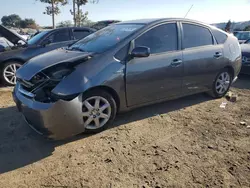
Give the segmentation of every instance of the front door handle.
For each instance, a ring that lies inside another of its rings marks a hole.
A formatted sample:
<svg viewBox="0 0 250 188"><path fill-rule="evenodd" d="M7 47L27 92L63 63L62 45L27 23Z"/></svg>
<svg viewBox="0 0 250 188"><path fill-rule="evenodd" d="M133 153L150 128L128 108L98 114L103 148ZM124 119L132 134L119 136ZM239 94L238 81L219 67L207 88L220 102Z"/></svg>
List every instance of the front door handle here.
<svg viewBox="0 0 250 188"><path fill-rule="evenodd" d="M173 67L177 67L181 65L182 64L182 60L180 59L174 59L171 63L172 68Z"/></svg>
<svg viewBox="0 0 250 188"><path fill-rule="evenodd" d="M222 56L222 53L220 52L216 52L214 56L216 58L218 58Z"/></svg>

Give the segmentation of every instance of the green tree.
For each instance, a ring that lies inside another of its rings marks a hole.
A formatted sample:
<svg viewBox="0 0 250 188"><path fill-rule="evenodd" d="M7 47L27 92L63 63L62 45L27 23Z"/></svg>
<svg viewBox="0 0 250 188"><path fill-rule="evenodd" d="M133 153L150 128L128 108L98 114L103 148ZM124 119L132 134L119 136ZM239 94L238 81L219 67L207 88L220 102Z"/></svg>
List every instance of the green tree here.
<svg viewBox="0 0 250 188"><path fill-rule="evenodd" d="M86 18L88 14L88 13L87 11L84 15L83 12L84 11L80 10L81 5L82 6L87 4L86 3L89 1L87 0L76 0L77 10L77 12L75 20L77 24L77 26L80 26L82 21L85 19L86 19Z"/></svg>
<svg viewBox="0 0 250 188"><path fill-rule="evenodd" d="M23 28L34 28L36 25L36 23L34 19L26 19L28 18L25 19L20 21L20 27Z"/></svg>
<svg viewBox="0 0 250 188"><path fill-rule="evenodd" d="M80 9L77 13L76 18L77 26L79 26L79 27L84 25L84 24L88 19L88 12L83 13L82 9L81 11Z"/></svg>
<svg viewBox="0 0 250 188"><path fill-rule="evenodd" d="M250 24L248 27L247 25L244 29L244 31L250 31Z"/></svg>
<svg viewBox="0 0 250 188"><path fill-rule="evenodd" d="M231 24L231 20L229 20L226 25L225 30L226 32L230 32L232 23Z"/></svg>
<svg viewBox="0 0 250 188"><path fill-rule="evenodd" d="M59 5L63 6L64 5L68 4L68 0L39 0L43 3L49 4L50 5L46 6L44 14L46 14L52 16L52 23L54 29L55 27L55 15L58 15L60 12Z"/></svg>
<svg viewBox="0 0 250 188"><path fill-rule="evenodd" d="M88 3L97 3L100 1L98 0L73 0L73 12L72 10L70 11L74 18L73 18L75 26L80 26L87 20L88 12L83 13L83 9L82 11L80 8ZM76 9L75 7L76 5Z"/></svg>
<svg viewBox="0 0 250 188"><path fill-rule="evenodd" d="M68 21L63 21L58 23L57 26L58 27L69 27L73 25L72 21L70 20L66 20Z"/></svg>
<svg viewBox="0 0 250 188"><path fill-rule="evenodd" d="M20 16L15 14L12 14L8 16L3 16L1 20L1 21L4 26L13 27L20 27L20 24L21 20Z"/></svg>

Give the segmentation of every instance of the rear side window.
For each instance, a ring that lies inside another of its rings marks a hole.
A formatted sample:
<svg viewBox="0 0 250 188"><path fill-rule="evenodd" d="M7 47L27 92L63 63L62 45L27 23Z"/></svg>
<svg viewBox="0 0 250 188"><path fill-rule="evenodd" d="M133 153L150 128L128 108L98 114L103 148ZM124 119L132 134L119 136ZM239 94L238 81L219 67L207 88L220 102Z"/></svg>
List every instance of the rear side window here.
<svg viewBox="0 0 250 188"><path fill-rule="evenodd" d="M91 33L87 30L74 30L73 32L74 38L78 40L84 38L90 34Z"/></svg>
<svg viewBox="0 0 250 188"><path fill-rule="evenodd" d="M216 29L213 29L212 32L218 44L222 44L226 42L225 41L227 40L227 35L224 33Z"/></svg>
<svg viewBox="0 0 250 188"><path fill-rule="evenodd" d="M189 24L185 24L184 22L183 26L184 38L183 43L183 47L186 48L191 48L196 47L209 45L213 45L213 38L209 30L206 28L200 26Z"/></svg>
<svg viewBox="0 0 250 188"><path fill-rule="evenodd" d="M67 30L60 30L55 32L49 36L49 40L53 43L63 42L65 41L69 41L70 39L69 31Z"/></svg>
<svg viewBox="0 0 250 188"><path fill-rule="evenodd" d="M168 23L170 24L166 24L158 26L148 31L141 36L135 40L135 47L142 46L144 46L149 47L152 54L157 53L161 53L170 51L174 51L178 49L178 39L177 28L175 23Z"/></svg>

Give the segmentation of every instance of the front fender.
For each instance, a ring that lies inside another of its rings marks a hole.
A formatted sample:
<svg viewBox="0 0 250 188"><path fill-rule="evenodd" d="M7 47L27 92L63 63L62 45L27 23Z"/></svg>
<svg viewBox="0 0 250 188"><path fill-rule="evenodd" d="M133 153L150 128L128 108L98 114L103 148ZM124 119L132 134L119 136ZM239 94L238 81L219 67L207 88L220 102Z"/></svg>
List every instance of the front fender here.
<svg viewBox="0 0 250 188"><path fill-rule="evenodd" d="M69 75L60 82L52 91L53 94L61 96L66 96L73 95L78 93L82 93L91 88L99 86L106 86L110 87L116 91L118 93L120 92L121 88L124 88L124 75L125 65L122 64L114 60L114 62L105 65L107 66L100 65L95 62L91 62L96 64L92 66L85 66L83 65L76 68L76 70Z"/></svg>

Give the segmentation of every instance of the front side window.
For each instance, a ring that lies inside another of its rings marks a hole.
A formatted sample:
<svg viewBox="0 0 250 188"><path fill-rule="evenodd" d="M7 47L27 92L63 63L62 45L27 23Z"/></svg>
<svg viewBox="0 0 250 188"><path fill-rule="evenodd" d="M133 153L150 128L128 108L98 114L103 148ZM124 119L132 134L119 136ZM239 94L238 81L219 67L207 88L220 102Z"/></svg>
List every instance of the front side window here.
<svg viewBox="0 0 250 188"><path fill-rule="evenodd" d="M145 46L150 48L151 55L152 54L157 53L161 53L165 52L174 51L178 49L178 38L177 27L175 23L168 23L170 24L166 24L158 26L148 31L141 36L135 40L135 47L141 46Z"/></svg>
<svg viewBox="0 0 250 188"><path fill-rule="evenodd" d="M69 31L67 30L59 30L61 31L57 31L50 35L48 38L51 42L52 43L56 43L60 42L69 41L70 39Z"/></svg>
<svg viewBox="0 0 250 188"><path fill-rule="evenodd" d="M209 30L206 28L200 26L189 24L184 24L186 23L182 24L183 28L184 36L183 42L183 46L186 50L186 48L201 47L199 46L213 45L213 38Z"/></svg>

